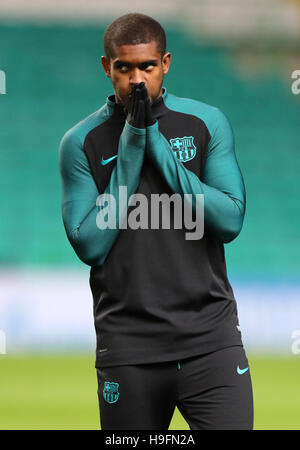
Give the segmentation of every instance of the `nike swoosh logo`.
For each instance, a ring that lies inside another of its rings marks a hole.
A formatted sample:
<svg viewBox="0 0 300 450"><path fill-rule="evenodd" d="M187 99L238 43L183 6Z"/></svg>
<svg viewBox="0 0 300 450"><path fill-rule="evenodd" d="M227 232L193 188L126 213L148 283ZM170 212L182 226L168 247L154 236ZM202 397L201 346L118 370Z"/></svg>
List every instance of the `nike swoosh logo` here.
<svg viewBox="0 0 300 450"><path fill-rule="evenodd" d="M107 159L103 159L103 157L102 155L101 165L103 165L103 166L109 163L119 155L115 155L113 156L112 157Z"/></svg>
<svg viewBox="0 0 300 450"><path fill-rule="evenodd" d="M244 369L240 369L238 365L237 367L237 372L240 376L241 375L248 371L249 367L247 367Z"/></svg>

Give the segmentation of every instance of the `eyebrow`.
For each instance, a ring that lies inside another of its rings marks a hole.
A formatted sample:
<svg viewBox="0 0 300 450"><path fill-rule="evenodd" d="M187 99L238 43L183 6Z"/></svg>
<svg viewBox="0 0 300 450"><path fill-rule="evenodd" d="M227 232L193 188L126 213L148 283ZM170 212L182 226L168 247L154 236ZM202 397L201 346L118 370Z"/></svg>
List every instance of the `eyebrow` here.
<svg viewBox="0 0 300 450"><path fill-rule="evenodd" d="M122 67L120 66L125 66L129 68L131 68L135 66L136 65L131 63L124 61L120 60L116 60L118 61L114 62L114 67L117 68ZM151 65L157 65L157 60L152 59L154 60L149 60L141 62L142 63L137 64L137 66L141 68Z"/></svg>

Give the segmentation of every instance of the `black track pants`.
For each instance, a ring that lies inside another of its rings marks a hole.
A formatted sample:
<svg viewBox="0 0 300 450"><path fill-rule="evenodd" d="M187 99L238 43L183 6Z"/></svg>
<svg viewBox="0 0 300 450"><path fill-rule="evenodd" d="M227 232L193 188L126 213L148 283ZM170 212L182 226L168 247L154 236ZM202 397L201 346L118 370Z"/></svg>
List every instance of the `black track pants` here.
<svg viewBox="0 0 300 450"><path fill-rule="evenodd" d="M207 354L176 361L162 363L116 366L97 369L101 430L167 430L171 421L176 405L189 425L191 430L218 429L227 430L253 429L253 401L251 380L247 357L242 346L230 347Z"/></svg>

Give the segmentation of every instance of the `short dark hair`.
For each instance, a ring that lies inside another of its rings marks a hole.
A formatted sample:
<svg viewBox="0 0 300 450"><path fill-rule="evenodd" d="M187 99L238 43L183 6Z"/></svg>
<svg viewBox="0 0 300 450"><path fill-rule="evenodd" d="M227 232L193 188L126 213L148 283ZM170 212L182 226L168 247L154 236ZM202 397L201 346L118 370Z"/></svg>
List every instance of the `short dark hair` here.
<svg viewBox="0 0 300 450"><path fill-rule="evenodd" d="M164 30L160 24L150 16L138 13L129 13L120 17L111 23L107 28L104 34L104 46L105 54L109 59L114 56L114 49L123 45L134 45L153 42L151 41L156 41L159 53L163 56L166 51L166 35Z"/></svg>

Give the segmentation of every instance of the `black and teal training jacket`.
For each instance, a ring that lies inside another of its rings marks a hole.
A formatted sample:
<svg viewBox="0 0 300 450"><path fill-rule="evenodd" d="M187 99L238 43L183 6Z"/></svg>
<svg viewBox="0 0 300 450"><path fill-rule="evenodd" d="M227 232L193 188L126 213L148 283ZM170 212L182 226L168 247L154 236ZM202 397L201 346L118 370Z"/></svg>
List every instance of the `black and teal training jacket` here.
<svg viewBox="0 0 300 450"><path fill-rule="evenodd" d="M195 100L176 97L163 89L163 96L151 106L157 122L146 129L138 129L128 123L123 109L111 95L102 107L67 131L60 144L60 168L62 179L62 215L68 239L80 259L90 267L90 285L93 297L95 327L97 338L96 367L171 361L206 353L233 345L242 345L235 298L227 276L224 245L237 237L242 227L246 204L244 181L236 159L232 129L227 119L219 109ZM149 228L120 227L120 220L135 209L131 203L120 211L119 186L127 186L127 198L134 194L143 194L150 201L151 194L204 194L204 236L199 240L186 240L186 227L176 228L171 220L169 229L151 227L151 208L149 208ZM100 194L112 194L116 200L117 215L116 228L98 228L97 223L103 207L96 202Z"/></svg>

